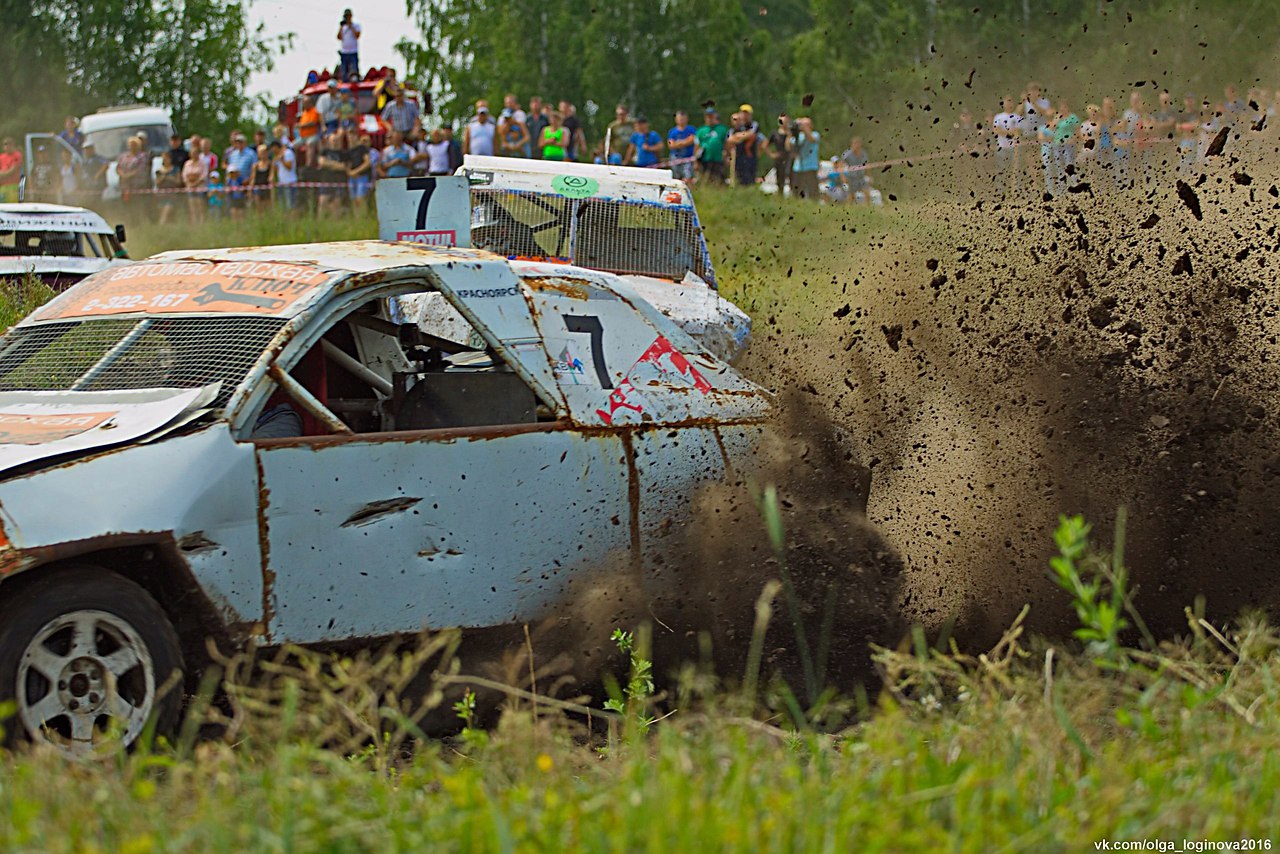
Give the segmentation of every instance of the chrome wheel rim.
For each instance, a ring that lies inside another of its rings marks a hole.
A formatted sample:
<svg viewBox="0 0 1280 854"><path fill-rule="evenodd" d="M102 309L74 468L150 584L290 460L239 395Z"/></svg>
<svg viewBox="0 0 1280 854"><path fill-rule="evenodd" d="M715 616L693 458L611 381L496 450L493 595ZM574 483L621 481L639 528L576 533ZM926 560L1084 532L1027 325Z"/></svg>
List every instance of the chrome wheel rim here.
<svg viewBox="0 0 1280 854"><path fill-rule="evenodd" d="M144 641L124 618L100 610L77 610L52 619L34 635L21 656L17 676L16 693L19 719L31 737L49 744L65 754L78 757L90 755L110 744L131 745L141 734L154 707L156 698L154 664Z"/></svg>

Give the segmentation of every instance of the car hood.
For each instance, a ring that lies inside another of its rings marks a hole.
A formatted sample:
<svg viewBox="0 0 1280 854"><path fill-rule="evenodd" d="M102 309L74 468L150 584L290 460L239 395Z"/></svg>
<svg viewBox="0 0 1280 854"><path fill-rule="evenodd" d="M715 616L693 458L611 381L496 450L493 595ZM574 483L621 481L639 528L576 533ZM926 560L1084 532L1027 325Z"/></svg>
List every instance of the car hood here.
<svg viewBox="0 0 1280 854"><path fill-rule="evenodd" d="M195 389L152 389L117 391L40 391L0 392L0 473L29 467L32 463L86 453L129 442L156 438L208 412L208 406L217 398L219 383Z"/></svg>

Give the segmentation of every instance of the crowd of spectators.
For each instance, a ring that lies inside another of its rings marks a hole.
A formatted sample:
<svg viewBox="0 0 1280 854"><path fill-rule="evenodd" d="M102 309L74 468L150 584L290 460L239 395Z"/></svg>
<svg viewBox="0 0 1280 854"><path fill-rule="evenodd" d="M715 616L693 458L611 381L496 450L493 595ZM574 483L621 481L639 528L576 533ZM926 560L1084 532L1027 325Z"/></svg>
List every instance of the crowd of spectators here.
<svg viewBox="0 0 1280 854"><path fill-rule="evenodd" d="M1019 97L1005 96L998 110L977 121L971 113L961 113L952 130L952 152L963 154L990 155L1000 182L1007 189L1031 188L1054 196L1087 186L1094 191L1121 190L1143 186L1155 177L1172 174L1184 178L1194 175L1221 136L1233 130L1261 132L1271 123L1276 109L1276 93L1260 88L1250 89L1242 99L1234 86L1227 86L1220 101L1188 92L1178 101L1167 89L1150 96L1142 89L1132 90L1122 111L1113 97L1105 97L1077 112L1066 97L1053 100L1033 81Z"/></svg>

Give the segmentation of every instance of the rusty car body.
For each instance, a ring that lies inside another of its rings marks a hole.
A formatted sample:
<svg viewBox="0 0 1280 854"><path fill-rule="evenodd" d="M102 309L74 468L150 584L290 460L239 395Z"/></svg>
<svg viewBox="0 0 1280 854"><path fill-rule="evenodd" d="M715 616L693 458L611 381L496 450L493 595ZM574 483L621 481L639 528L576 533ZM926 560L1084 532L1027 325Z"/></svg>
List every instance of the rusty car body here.
<svg viewBox="0 0 1280 854"><path fill-rule="evenodd" d="M771 405L769 395L709 353L617 276L557 264L517 263L480 250L363 242L168 253L92 276L45 305L0 338L0 700L17 700L19 729L71 752L93 751L113 719L129 741L150 716L172 726L178 707L159 690L174 669L192 678L206 636L231 644L333 644L441 628L512 625L551 614L576 582L609 565L644 573L660 559L655 543L688 509L698 486L747 465ZM402 300L438 293L467 325L457 331L397 322ZM286 437L262 438L268 415L284 411L298 428Z"/></svg>

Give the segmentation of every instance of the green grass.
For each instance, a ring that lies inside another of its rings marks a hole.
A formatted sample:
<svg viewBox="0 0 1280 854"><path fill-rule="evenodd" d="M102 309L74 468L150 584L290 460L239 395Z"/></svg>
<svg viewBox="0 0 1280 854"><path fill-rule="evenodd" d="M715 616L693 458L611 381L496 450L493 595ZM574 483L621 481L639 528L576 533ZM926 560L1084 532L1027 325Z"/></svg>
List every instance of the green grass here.
<svg viewBox="0 0 1280 854"><path fill-rule="evenodd" d="M260 663L254 679L233 661L231 724L222 709L203 713L227 729L225 738L191 739L92 764L71 765L48 752L20 750L0 757L0 849L18 851L327 851L571 850L1004 851L1091 851L1098 840L1275 839L1280 808L1280 637L1260 619L1215 628L1189 610L1185 640L1157 645L1141 638L1119 560L1088 547L1086 526L1074 519L1060 528L1055 577L1076 601L1081 638L1054 644L1024 635L1016 623L997 647L981 657L929 646L921 635L876 657L885 687L860 712L852 700L844 723L817 731L776 712L780 687L766 678L759 697L736 683L755 684L754 673L723 683L689 667L651 704L646 690L631 691L644 673L613 672L614 685L624 685L620 720L590 728L552 701L513 694L498 725L484 735L418 742L410 754L375 736L404 676L404 662L373 654L343 661L327 672L319 656L303 656L300 664ZM801 203L708 192L699 200L726 294L799 333L815 320L805 288L827 288L874 260L880 243L930 235L937 226L910 208L819 210ZM190 229L131 226L135 256L175 246L233 245L370 236L371 221L271 220ZM0 307L20 311L32 294L9 289ZM439 666L449 650L437 645L422 655ZM671 662L654 662L655 674L667 676ZM589 701L604 717L604 696Z"/></svg>

